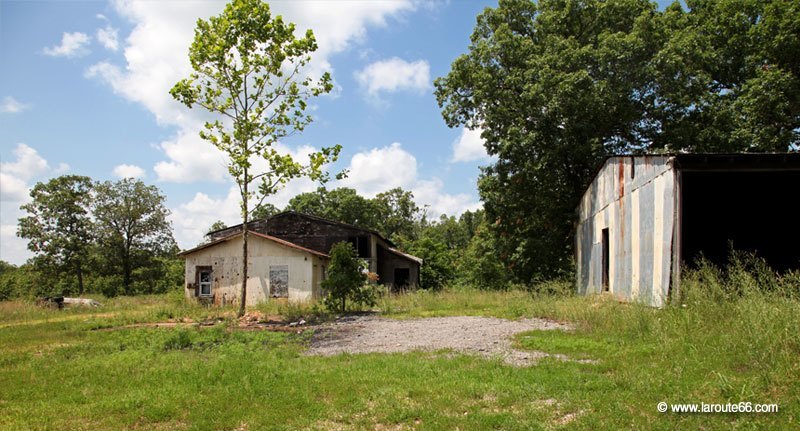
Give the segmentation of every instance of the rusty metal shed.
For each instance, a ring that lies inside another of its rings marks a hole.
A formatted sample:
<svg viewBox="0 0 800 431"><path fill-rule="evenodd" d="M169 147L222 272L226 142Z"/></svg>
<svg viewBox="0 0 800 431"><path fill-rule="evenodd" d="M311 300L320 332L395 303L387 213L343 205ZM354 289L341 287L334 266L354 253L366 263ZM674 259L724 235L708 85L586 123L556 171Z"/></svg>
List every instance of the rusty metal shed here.
<svg viewBox="0 0 800 431"><path fill-rule="evenodd" d="M608 157L583 196L577 210L575 245L578 290L581 295L606 292L623 301L638 301L658 307L679 293L681 266L692 263L701 255L715 264L725 265L731 248L753 251L777 270L800 268L800 226L797 222L796 198L800 183L800 153L783 154L697 154L620 156Z"/></svg>

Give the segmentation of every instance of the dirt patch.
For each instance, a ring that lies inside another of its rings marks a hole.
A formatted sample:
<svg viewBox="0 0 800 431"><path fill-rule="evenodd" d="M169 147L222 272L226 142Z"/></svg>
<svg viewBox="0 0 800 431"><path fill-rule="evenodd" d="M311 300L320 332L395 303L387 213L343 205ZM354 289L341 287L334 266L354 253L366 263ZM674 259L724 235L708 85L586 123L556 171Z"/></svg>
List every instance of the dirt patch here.
<svg viewBox="0 0 800 431"><path fill-rule="evenodd" d="M348 316L319 327L312 339L307 355L334 355L342 353L393 353L420 350L429 350L452 349L459 352L477 354L488 357L499 357L511 365L522 366L535 364L542 357L554 357L565 360L571 360L566 356L537 351L522 351L513 348L511 337L520 332L535 330L567 330L572 328L568 325L550 320L538 319L509 320L494 318L469 316L445 317L405 320L396 320L370 316Z"/></svg>
<svg viewBox="0 0 800 431"><path fill-rule="evenodd" d="M280 316L274 315L265 315L262 313L256 311L249 312L240 318L236 318L236 324L233 328L244 331L254 331L263 330L277 332L286 332L297 333L316 328L302 320L298 322L289 322L282 320ZM226 321L222 318L214 318L196 321L190 318L185 317L180 319L176 319L160 322L150 322L130 324L111 327L93 329L96 331L111 331L140 328L186 328L190 327L201 328L209 328Z"/></svg>

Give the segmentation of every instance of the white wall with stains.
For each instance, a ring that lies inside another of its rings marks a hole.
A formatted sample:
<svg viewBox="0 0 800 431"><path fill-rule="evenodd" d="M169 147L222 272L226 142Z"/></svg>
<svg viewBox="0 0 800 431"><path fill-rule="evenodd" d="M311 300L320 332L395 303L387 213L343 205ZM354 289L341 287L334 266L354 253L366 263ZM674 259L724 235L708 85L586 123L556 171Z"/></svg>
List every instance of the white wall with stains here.
<svg viewBox="0 0 800 431"><path fill-rule="evenodd" d="M320 284L323 278L323 267L327 265L327 259L252 234L248 239L248 249L249 259L247 289L247 305L275 299L271 297L272 290L270 283L270 266L286 265L288 269L288 301L305 301L319 298L321 294ZM242 239L237 236L226 241L184 255L185 263L185 294L187 298L195 297L195 286L198 267L208 266L212 267L212 290L213 302L217 304L239 303L242 277L241 271Z"/></svg>

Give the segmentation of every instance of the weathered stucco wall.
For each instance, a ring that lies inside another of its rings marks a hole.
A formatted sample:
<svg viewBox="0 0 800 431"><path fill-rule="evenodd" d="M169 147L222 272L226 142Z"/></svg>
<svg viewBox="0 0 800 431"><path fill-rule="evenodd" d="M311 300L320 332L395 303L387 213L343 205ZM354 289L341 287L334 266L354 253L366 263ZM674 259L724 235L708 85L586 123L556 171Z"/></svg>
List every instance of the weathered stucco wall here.
<svg viewBox="0 0 800 431"><path fill-rule="evenodd" d="M673 228L675 217L675 175L670 156L639 156L635 157L616 157L608 159L585 193L577 210L578 222L576 233L576 254L578 289L581 294L600 293L603 289L603 259L602 230L609 229L609 292L617 298L626 301L638 301L655 306L663 306L669 293L672 259Z"/></svg>
<svg viewBox="0 0 800 431"><path fill-rule="evenodd" d="M301 301L315 299L320 296L320 286L323 268L327 263L324 259L312 254L273 242L251 234L248 243L249 264L248 268L247 303L253 304L271 299L272 289L270 285L270 266L284 265L288 267L288 299L292 301ZM242 240L239 236L210 247L185 255L185 296L195 297L196 272L198 267L207 266L212 267L212 289L213 301L218 304L237 303L240 296L242 275L241 266Z"/></svg>

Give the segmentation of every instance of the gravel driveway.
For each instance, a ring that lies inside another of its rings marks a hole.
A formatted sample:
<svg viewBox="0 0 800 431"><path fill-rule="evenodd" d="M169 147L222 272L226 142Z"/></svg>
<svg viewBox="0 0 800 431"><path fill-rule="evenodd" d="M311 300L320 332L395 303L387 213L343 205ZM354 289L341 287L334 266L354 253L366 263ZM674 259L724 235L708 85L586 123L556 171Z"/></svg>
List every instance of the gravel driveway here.
<svg viewBox="0 0 800 431"><path fill-rule="evenodd" d="M567 330L571 328L567 325L553 321L538 319L509 320L496 318L465 316L399 320L389 319L372 316L348 316L322 326L314 333L308 355L334 355L342 353L370 353L374 352L391 353L424 350L452 349L459 352L477 354L489 357L500 357L507 363L518 366L532 365L540 358L548 356L569 359L564 356L535 351L521 351L513 348L511 337L516 333L533 330Z"/></svg>

